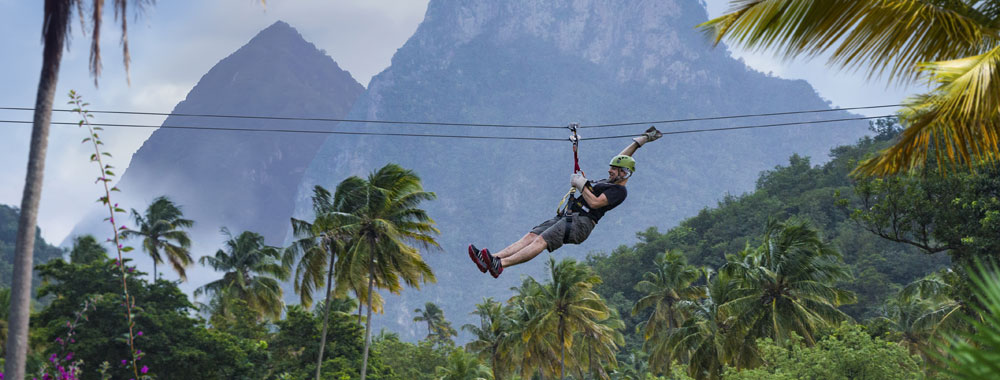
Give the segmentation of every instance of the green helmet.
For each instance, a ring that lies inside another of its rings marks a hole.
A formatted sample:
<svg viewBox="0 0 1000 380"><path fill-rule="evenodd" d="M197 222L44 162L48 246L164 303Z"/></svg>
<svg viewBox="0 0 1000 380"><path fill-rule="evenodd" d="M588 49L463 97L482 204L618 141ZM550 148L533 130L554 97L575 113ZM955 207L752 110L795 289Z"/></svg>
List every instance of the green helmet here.
<svg viewBox="0 0 1000 380"><path fill-rule="evenodd" d="M611 166L623 168L627 169L631 172L635 172L635 166L636 162L631 156L623 155L619 155L614 157L611 161L609 165Z"/></svg>

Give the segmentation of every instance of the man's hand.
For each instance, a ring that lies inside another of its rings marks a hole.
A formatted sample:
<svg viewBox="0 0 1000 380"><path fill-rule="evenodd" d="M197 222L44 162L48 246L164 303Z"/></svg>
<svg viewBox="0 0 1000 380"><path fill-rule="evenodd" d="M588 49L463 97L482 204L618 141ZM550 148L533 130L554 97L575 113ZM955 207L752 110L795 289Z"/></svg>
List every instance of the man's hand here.
<svg viewBox="0 0 1000 380"><path fill-rule="evenodd" d="M646 130L643 134L632 139L640 146L640 147L648 142L654 141L662 137L662 133L655 128L655 126L651 126L650 128Z"/></svg>
<svg viewBox="0 0 1000 380"><path fill-rule="evenodd" d="M571 181L570 182L572 187L574 187L578 191L582 193L585 186L587 182L587 180L582 174L578 173L574 173L571 177Z"/></svg>

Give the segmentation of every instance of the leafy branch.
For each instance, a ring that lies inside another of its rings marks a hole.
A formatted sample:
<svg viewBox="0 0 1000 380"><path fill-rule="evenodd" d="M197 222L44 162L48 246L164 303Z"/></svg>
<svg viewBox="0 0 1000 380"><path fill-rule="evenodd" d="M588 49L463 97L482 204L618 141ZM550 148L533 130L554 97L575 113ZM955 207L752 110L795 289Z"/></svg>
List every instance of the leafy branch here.
<svg viewBox="0 0 1000 380"><path fill-rule="evenodd" d="M126 308L126 314L128 325L128 340L130 351L130 366L136 379L149 377L145 375L140 378L137 363L141 351L136 348L135 319L134 321L135 298L129 294L127 280L130 270L127 270L124 264L123 254L132 251L133 247L125 246L120 242L124 239L123 233L128 230L125 225L117 226L114 215L127 212L111 201L111 192L121 191L115 187L109 187L109 183L115 175L113 166L104 163L103 157L112 157L110 153L101 151L100 146L104 145L97 131L102 131L104 128L92 126L89 120L94 117L85 107L90 106L72 89L69 94L71 100L67 103L74 106L73 111L81 116L78 127L86 126L88 131L88 137L84 138L81 143L91 143L95 151L90 157L90 161L96 163L101 173L94 183L102 183L104 190L104 196L100 197L99 201L108 208L109 217L104 219L112 226L113 238L108 239L116 247L117 257L115 264L119 268L122 285L123 304ZM149 370L144 366L143 373Z"/></svg>

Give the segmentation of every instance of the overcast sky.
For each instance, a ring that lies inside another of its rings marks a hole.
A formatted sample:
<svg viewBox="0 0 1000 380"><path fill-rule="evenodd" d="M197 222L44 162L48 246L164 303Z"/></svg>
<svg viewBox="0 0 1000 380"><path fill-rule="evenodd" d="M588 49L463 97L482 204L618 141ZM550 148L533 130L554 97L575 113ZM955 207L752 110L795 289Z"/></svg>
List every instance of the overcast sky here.
<svg viewBox="0 0 1000 380"><path fill-rule="evenodd" d="M394 52L405 42L423 19L427 0L268 0L266 7L253 0L163 0L144 12L137 21L129 16L129 39L132 55L131 86L127 85L118 41L120 33L109 9L102 34L104 72L96 89L87 68L89 38L82 35L78 20L74 24L71 49L63 55L56 106L64 107L68 90L75 89L97 109L169 112L213 65L243 45L260 30L278 20L286 21L367 87L370 78L387 67ZM44 239L59 244L101 193L93 180L99 173L88 161L88 148L79 144L85 133L72 126L52 126L39 221ZM0 107L33 107L41 62L42 1L0 0L0 50L3 54L0 73ZM822 60L782 62L766 54L736 53L755 69L782 77L808 80L822 96L840 107L894 104L916 89L887 88L883 82L867 82L863 76L829 70ZM20 206L31 126L0 123L0 204ZM153 130L108 129L102 136L114 157L111 164L122 168ZM163 117L118 117L99 114L98 121L159 125ZM0 120L31 120L31 112L0 111ZM707 0L710 16L720 15L727 7L727 0ZM76 121L71 114L55 113L54 121ZM871 116L885 114L884 109L864 113ZM774 111L785 111L781 104L774 104ZM145 205L128 205L140 209Z"/></svg>

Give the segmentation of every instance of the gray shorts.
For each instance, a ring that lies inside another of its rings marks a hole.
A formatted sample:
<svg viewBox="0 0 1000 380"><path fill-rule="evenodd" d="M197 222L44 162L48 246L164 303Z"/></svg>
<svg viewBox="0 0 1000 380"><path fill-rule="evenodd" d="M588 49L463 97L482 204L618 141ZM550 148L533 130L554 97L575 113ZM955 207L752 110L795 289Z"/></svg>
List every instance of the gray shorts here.
<svg viewBox="0 0 1000 380"><path fill-rule="evenodd" d="M579 244L583 242L591 233L596 223L587 216L575 215L570 215L564 216L557 216L542 223L532 229L531 233L539 235L544 239L547 244L547 250L551 252L561 247L564 243ZM566 230L567 226L570 228L568 236L566 236ZM566 218L571 218L568 224Z"/></svg>

